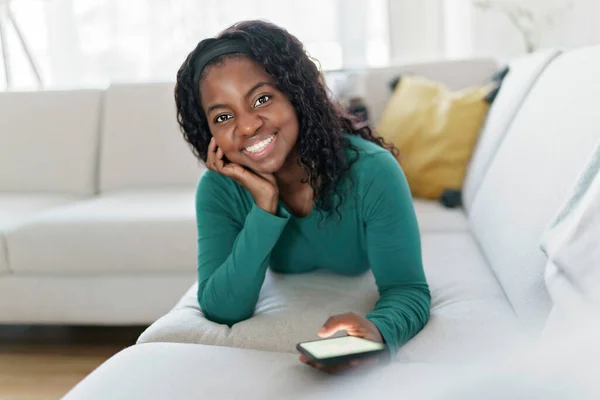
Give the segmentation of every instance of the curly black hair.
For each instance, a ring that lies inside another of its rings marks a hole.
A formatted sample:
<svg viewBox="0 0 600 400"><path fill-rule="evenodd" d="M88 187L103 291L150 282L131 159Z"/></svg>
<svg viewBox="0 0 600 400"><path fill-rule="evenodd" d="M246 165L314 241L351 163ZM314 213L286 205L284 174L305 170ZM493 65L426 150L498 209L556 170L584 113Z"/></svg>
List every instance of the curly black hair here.
<svg viewBox="0 0 600 400"><path fill-rule="evenodd" d="M358 151L341 133L357 135L397 154L397 150L379 137L366 125L358 126L355 119L342 111L340 107L330 99L323 77L316 65L307 54L302 43L295 37L282 28L264 21L245 21L234 24L216 37L202 40L188 56L178 71L175 92L175 99L177 107L177 118L184 137L191 147L194 154L199 160L206 162L209 143L212 137L206 117L200 105L199 88L194 80L194 61L208 45L216 41L226 39L241 39L249 46L253 59L263 65L267 73L274 78L278 89L288 97L297 114L299 125L298 150L299 156L298 163L306 171L309 183L315 192L316 206L320 211L328 211L335 207L336 211L344 199L338 185L358 157ZM348 161L343 153L345 149L352 149L357 156ZM217 64L230 55L225 55L211 60L206 66ZM337 204L333 204L333 197L338 199Z"/></svg>

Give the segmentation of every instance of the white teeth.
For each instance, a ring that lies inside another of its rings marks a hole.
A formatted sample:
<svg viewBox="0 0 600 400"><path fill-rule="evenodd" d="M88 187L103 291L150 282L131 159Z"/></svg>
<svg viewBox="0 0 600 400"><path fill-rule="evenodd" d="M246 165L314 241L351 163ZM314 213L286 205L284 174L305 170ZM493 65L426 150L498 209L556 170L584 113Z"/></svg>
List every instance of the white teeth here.
<svg viewBox="0 0 600 400"><path fill-rule="evenodd" d="M274 136L274 135L266 139L253 145L246 148L245 150L251 153L256 153L261 151L273 140Z"/></svg>

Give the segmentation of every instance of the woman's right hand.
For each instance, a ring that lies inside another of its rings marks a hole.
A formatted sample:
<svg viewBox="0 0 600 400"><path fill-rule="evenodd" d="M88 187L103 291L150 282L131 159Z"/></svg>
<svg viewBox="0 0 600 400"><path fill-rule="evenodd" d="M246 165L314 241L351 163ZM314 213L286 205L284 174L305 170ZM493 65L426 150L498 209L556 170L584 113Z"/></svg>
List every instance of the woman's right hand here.
<svg viewBox="0 0 600 400"><path fill-rule="evenodd" d="M275 214L277 208L279 193L275 178L272 174L258 174L240 165L225 161L223 151L217 147L215 140L212 137L208 148L207 163L206 161L207 168L220 174L229 177L242 186L251 193L257 206L270 213Z"/></svg>

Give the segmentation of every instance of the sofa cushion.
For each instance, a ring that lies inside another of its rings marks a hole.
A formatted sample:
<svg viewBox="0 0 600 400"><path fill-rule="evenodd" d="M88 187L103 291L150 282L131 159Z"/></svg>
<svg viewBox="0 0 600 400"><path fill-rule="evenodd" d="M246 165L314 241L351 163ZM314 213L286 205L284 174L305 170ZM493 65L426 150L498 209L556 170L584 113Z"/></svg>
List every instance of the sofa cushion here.
<svg viewBox="0 0 600 400"><path fill-rule="evenodd" d="M170 310L184 291L195 281L195 273L151 273L143 274L138 272L126 273L110 273L84 274L20 274L16 273L6 276L0 276L0 292L2 296L0 303L0 324L38 324L85 325L148 325Z"/></svg>
<svg viewBox="0 0 600 400"><path fill-rule="evenodd" d="M345 399L417 399L422 400L457 399L599 399L600 395L597 373L600 366L600 347L596 345L600 330L585 328L540 345L534 342L518 348L496 348L497 356L480 363L461 364L417 363L394 363L381 367L370 367L352 371L336 376L330 376L299 363L298 355L201 345L166 343L155 343L132 346L113 356L72 389L63 400L95 400L116 399L139 400L164 399L190 400L203 399Z"/></svg>
<svg viewBox="0 0 600 400"><path fill-rule="evenodd" d="M452 232L461 231L465 232L469 230L467 218L462 208L446 208L441 205L439 201L435 201L420 199L414 199L413 202L421 234L436 232Z"/></svg>
<svg viewBox="0 0 600 400"><path fill-rule="evenodd" d="M483 359L492 352L495 347L512 345L523 340L522 328L503 291L481 254L479 248L468 233L449 233L427 234L422 237L424 266L432 296L430 319L422 331L400 349L398 356L401 361L420 362L464 362Z"/></svg>
<svg viewBox="0 0 600 400"><path fill-rule="evenodd" d="M56 208L32 218L6 234L12 270L19 273L28 272L51 274L75 273L79 274L151 272L191 272L196 270L196 236L194 190L133 191L109 194L74 204Z"/></svg>
<svg viewBox="0 0 600 400"><path fill-rule="evenodd" d="M106 91L102 125L101 155L100 162L100 192L133 189L167 187L194 187L204 167L199 164L184 140L177 123L173 89L173 84L169 83L113 85Z"/></svg>
<svg viewBox="0 0 600 400"><path fill-rule="evenodd" d="M463 368L421 364L394 364L380 368L370 368L339 376L331 376L299 362L298 355L211 346L167 343L153 343L129 347L111 358L71 390L63 400L86 400L125 399L129 400L168 399L186 400L207 399L362 399L367 398L396 399L398 389L405 398L436 399L444 390L438 387L453 388L451 384L464 374Z"/></svg>
<svg viewBox="0 0 600 400"><path fill-rule="evenodd" d="M592 47L561 54L545 69L518 112L489 167L469 214L470 224L481 247L519 317L534 330L541 328L548 314L551 304L543 279L546 258L539 246L542 234L565 199L585 163L590 157L599 136L600 116L597 105L600 83L596 76L600 68L600 47Z"/></svg>
<svg viewBox="0 0 600 400"><path fill-rule="evenodd" d="M23 222L27 219L49 209L78 201L77 197L61 195L53 195L41 193L34 194L0 193L0 232L6 231L13 226Z"/></svg>
<svg viewBox="0 0 600 400"><path fill-rule="evenodd" d="M468 167L463 189L463 204L468 213L474 200L477 191L487 171L488 166L522 103L542 72L551 61L559 54L558 50L552 49L538 52L515 60L510 63L510 70L502 82L500 89L488 114Z"/></svg>
<svg viewBox="0 0 600 400"><path fill-rule="evenodd" d="M2 232L0 232L0 276L10 273L8 260L8 256L6 242L5 238Z"/></svg>
<svg viewBox="0 0 600 400"><path fill-rule="evenodd" d="M51 195L42 193L38 194L22 194L0 193L0 275L10 272L8 258L8 254L5 237L5 232L9 230L14 226L37 214L38 213L53 207L69 203L75 201L77 197L62 195Z"/></svg>
<svg viewBox="0 0 600 400"><path fill-rule="evenodd" d="M87 400L100 399L189 399L284 398L307 384L311 385L327 378L324 374L319 374L300 363L296 355L195 345L169 344L148 344L130 347L114 356L68 393L63 399L68 400L83 399ZM269 397L270 393L279 397Z"/></svg>
<svg viewBox="0 0 600 400"><path fill-rule="evenodd" d="M208 321L198 306L196 285L190 289L175 308L148 328L139 339L139 343L152 342L176 342L197 343L293 353L298 342L318 338L316 332L329 316L350 311L364 315L372 309L379 295L371 273L358 277L345 277L321 271L316 273L296 275L280 275L269 270L253 317L229 327ZM400 350L398 358L414 361L467 359L482 356L492 343L518 333L518 322L503 293L472 240L467 233L424 235L423 240L424 264L432 295L432 312L430 321L423 330Z"/></svg>
<svg viewBox="0 0 600 400"><path fill-rule="evenodd" d="M99 116L103 92L94 90L56 91L57 92L0 93L0 192L43 192L70 195L89 195L96 192L96 176Z"/></svg>
<svg viewBox="0 0 600 400"><path fill-rule="evenodd" d="M390 97L389 83L399 75L416 75L444 83L453 91L483 82L499 69L496 60L489 58L473 58L465 60L446 60L439 62L430 62L382 68L369 68L365 73L356 83L356 87L352 88L356 94L363 97L370 112L370 118L373 123L377 123Z"/></svg>
<svg viewBox="0 0 600 400"><path fill-rule="evenodd" d="M468 161L489 108L489 104L485 99L497 86L493 84L472 86L458 91L452 91L442 83L420 77L405 76L401 79L379 121L376 130L387 142L396 146L399 151L397 158L401 164L412 193L416 197L438 200L445 190L461 190Z"/></svg>

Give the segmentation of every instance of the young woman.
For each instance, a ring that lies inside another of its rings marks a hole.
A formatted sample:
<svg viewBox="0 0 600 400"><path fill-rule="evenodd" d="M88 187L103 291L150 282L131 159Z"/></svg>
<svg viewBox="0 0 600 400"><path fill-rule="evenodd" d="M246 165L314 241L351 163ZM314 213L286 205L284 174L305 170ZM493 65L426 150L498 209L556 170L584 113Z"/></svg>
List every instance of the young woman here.
<svg viewBox="0 0 600 400"><path fill-rule="evenodd" d="M327 338L338 331L387 344L392 354L424 326L429 316L430 296L422 265L420 235L409 189L402 171L390 148L367 127L355 128L350 120L342 115L328 97L321 75L299 40L280 27L261 21L248 21L235 24L216 37L201 41L189 55L178 72L175 93L179 122L185 139L191 146L194 153L209 169L199 181L196 197L198 238L198 301L207 319L230 326L252 316L268 266L279 273L299 273L325 268L341 274L358 275L371 268L381 295L373 311L364 316L349 313L330 317L317 334ZM324 370L322 365L310 364Z"/></svg>

